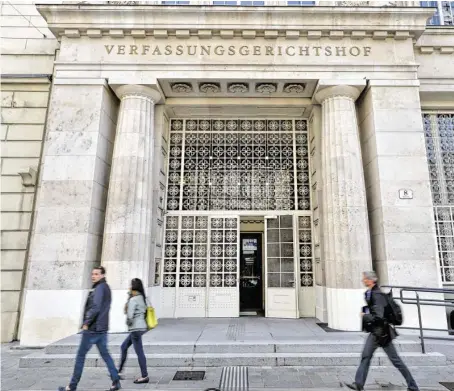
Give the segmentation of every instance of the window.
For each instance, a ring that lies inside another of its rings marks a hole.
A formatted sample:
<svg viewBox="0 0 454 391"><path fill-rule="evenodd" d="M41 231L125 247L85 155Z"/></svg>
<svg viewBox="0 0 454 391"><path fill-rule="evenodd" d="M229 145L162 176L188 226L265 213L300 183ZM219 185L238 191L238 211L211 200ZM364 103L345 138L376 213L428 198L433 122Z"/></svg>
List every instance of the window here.
<svg viewBox="0 0 454 391"><path fill-rule="evenodd" d="M167 200L167 211L216 210L310 210L309 162L308 149L307 124L306 120L238 119L190 119L186 120L174 119L171 123Z"/></svg>
<svg viewBox="0 0 454 391"><path fill-rule="evenodd" d="M182 1L176 0L178 1L162 1L162 5L190 5L190 1Z"/></svg>
<svg viewBox="0 0 454 391"><path fill-rule="evenodd" d="M445 283L454 283L454 114L445 113L447 114L423 114L423 120L426 145L426 149L434 210L435 224L438 246L439 258L442 280Z"/></svg>
<svg viewBox="0 0 454 391"><path fill-rule="evenodd" d="M213 5L224 5L226 6L237 5L237 1L213 1Z"/></svg>
<svg viewBox="0 0 454 391"><path fill-rule="evenodd" d="M420 3L422 7L427 7L436 8L437 10L433 17L429 20L427 24L437 26L441 25L445 25L452 26L454 17L454 2L440 1L421 1Z"/></svg>
<svg viewBox="0 0 454 391"><path fill-rule="evenodd" d="M287 1L287 5L290 6L311 6L315 5L315 1Z"/></svg>
<svg viewBox="0 0 454 391"><path fill-rule="evenodd" d="M265 1L240 1L240 5L243 6L264 6Z"/></svg>

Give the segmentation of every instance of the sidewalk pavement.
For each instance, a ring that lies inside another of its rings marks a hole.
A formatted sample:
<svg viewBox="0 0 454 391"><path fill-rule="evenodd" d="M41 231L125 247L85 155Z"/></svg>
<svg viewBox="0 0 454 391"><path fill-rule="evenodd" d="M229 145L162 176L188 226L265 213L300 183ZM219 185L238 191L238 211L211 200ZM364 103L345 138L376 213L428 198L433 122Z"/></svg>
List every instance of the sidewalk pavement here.
<svg viewBox="0 0 454 391"><path fill-rule="evenodd" d="M253 391L314 390L348 390L340 384L346 382L351 382L357 367L341 367L249 367L249 390ZM54 391L61 385L67 385L72 372L72 368L18 368L19 358L34 352L29 350L17 350L17 344L2 344L1 351L1 391L33 391L37 390ZM126 370L125 374L127 379L122 382L123 390L149 390L170 391L187 390L202 391L208 388L216 388L219 384L222 368L150 368L150 383L143 385L136 385L131 382L139 373L138 366ZM428 350L441 352L446 355L449 361L449 365L440 367L411 367L410 369L422 390L448 391L440 382L454 382L454 350L453 343L440 342L428 344ZM372 367L369 374L366 390L406 390L405 384L399 372L394 367ZM85 368L78 391L96 391L108 389L110 382L106 368ZM176 370L206 370L206 375L204 381L173 381Z"/></svg>

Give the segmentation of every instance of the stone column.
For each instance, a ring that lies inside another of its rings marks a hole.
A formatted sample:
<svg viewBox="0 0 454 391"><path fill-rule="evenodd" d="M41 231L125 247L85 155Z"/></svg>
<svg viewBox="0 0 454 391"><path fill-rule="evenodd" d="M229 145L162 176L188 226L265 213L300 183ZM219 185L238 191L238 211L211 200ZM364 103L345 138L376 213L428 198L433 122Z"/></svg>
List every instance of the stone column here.
<svg viewBox="0 0 454 391"><path fill-rule="evenodd" d="M339 85L326 87L318 91L315 97L322 106L322 133L321 137L323 210L322 222L327 294L328 327L341 330L358 330L360 326L360 309L364 304L363 295L364 289L361 282L361 272L372 269L369 228L364 177L355 105L355 101L360 93L360 89L350 85Z"/></svg>
<svg viewBox="0 0 454 391"><path fill-rule="evenodd" d="M141 278L146 289L148 285L148 271L151 260L152 226L153 175L154 129L154 105L160 98L160 93L148 87L139 85L122 85L115 90L121 100L112 163L111 176L107 204L102 255L102 263L107 269L107 278L112 290L112 304L110 326L110 331L122 331L125 327L123 308L127 298L126 294L132 278Z"/></svg>

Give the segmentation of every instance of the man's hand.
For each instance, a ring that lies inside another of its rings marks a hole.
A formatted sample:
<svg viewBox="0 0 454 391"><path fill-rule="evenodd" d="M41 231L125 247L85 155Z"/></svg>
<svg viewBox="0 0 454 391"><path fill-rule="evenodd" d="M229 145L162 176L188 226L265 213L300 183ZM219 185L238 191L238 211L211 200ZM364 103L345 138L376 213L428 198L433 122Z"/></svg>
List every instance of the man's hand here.
<svg viewBox="0 0 454 391"><path fill-rule="evenodd" d="M85 325L82 326L82 330L86 331L87 329L88 331L88 325L83 324Z"/></svg>
<svg viewBox="0 0 454 391"><path fill-rule="evenodd" d="M363 312L361 312L360 315L362 317L366 314Z"/></svg>

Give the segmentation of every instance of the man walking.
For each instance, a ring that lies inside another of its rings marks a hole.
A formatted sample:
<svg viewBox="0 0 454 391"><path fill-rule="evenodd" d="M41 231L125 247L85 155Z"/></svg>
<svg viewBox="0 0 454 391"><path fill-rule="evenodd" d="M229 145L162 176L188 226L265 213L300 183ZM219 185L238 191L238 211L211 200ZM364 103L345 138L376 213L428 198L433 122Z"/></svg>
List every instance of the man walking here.
<svg viewBox="0 0 454 391"><path fill-rule="evenodd" d="M367 289L365 296L367 307L364 307L362 312L363 322L363 330L370 333L367 339L362 353L361 362L356 374L354 383L345 385L351 389L356 390L363 390L372 357L375 351L378 347L382 347L393 365L399 370L406 380L408 390L413 391L418 391L418 387L410 372L397 353L392 341L397 335L397 334L386 318L388 302L384 294L380 289L377 283L378 280L375 272L363 272L363 282Z"/></svg>
<svg viewBox="0 0 454 391"><path fill-rule="evenodd" d="M113 360L108 351L107 344L107 334L109 322L109 314L111 303L111 291L105 279L105 268L101 266L93 269L91 276L93 284L85 305L82 329L82 336L76 358L75 366L71 380L67 387L59 387L58 391L75 391L80 380L83 371L86 355L93 345L96 345L102 358L106 364L112 380L112 384L110 391L120 390L121 388L119 375L116 368Z"/></svg>

